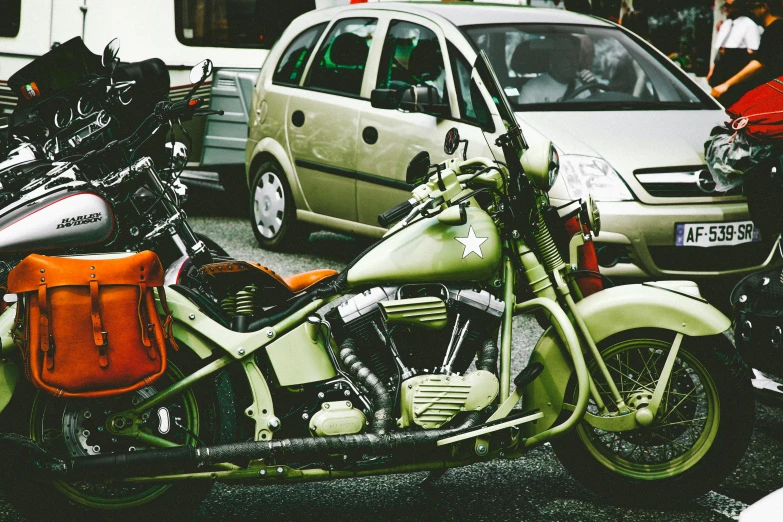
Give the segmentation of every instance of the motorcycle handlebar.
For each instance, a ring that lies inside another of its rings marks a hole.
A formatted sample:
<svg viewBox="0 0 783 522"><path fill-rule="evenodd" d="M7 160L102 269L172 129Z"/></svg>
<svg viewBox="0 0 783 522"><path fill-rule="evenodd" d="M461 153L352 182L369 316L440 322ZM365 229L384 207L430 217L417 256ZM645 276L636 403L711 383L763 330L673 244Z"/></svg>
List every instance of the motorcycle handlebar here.
<svg viewBox="0 0 783 522"><path fill-rule="evenodd" d="M414 207L414 204L412 200L408 200L395 206L379 215L377 220L382 227L388 227L408 215Z"/></svg>

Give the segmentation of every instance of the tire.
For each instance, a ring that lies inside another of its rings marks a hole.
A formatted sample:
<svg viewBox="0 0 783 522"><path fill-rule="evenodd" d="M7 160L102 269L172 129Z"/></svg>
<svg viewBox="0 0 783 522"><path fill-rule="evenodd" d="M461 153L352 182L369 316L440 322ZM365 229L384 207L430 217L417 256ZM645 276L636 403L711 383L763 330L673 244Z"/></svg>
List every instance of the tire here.
<svg viewBox="0 0 783 522"><path fill-rule="evenodd" d="M2 484L6 499L29 520L103 520L124 521L185 519L210 492L213 483L196 481L189 483L157 484L125 487L121 484L80 481L71 483L63 480L40 483L33 483L13 477ZM149 396L185 375L182 352L189 349L182 344L176 361L170 356L166 374L151 386L132 393L100 400L57 399L22 382L14 399L13 431L32 439L56 457L88 455L98 447L101 454L140 449L143 445L133 439L113 438L102 433L102 423L109 414L129 408L140 398ZM171 428L166 435L157 434L179 444L212 444L219 440L219 408L213 380L206 378L163 404L170 414ZM176 427L175 417L184 425L186 429Z"/></svg>
<svg viewBox="0 0 783 522"><path fill-rule="evenodd" d="M260 165L256 171L249 189L250 216L253 232L261 248L274 251L283 251L302 241L305 237L305 228L296 220L296 210L291 190L286 177L279 165L271 160Z"/></svg>
<svg viewBox="0 0 783 522"><path fill-rule="evenodd" d="M618 433L604 432L584 422L552 443L555 453L565 468L586 486L611 502L636 506L643 505L655 507L683 503L714 488L733 472L748 447L753 429L755 405L749 371L727 339L720 335L703 338L684 338L672 371L671 385L664 395L656 418L649 427ZM599 347L623 397L629 405L640 397L637 390L646 388L651 392L674 337L674 333L660 330L635 330L614 336L600 343ZM608 408L615 411L614 402L602 384L604 380L593 361L588 367ZM598 414L598 409L591 397L587 411ZM575 383L569 396L575 398Z"/></svg>

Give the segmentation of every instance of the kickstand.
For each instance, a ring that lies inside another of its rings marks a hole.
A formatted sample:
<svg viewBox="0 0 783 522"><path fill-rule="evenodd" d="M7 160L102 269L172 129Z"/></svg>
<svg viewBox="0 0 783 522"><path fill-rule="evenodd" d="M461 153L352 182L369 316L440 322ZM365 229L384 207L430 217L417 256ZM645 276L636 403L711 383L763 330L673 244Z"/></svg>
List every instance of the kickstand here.
<svg viewBox="0 0 783 522"><path fill-rule="evenodd" d="M428 476L423 480L419 483L419 487L423 489L427 489L436 481L446 473L447 469L437 469L429 472Z"/></svg>

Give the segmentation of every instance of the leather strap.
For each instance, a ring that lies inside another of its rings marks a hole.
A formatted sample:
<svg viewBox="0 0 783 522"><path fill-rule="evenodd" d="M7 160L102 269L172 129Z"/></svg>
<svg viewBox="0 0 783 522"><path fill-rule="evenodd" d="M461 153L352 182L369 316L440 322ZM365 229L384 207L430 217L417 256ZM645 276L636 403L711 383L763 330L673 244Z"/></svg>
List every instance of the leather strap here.
<svg viewBox="0 0 783 522"><path fill-rule="evenodd" d="M53 370L54 366L54 348L52 339L49 328L49 315L47 295L47 288L46 284L41 284L38 289L39 315L40 336L41 350L45 356L45 365L48 370Z"/></svg>
<svg viewBox="0 0 783 522"><path fill-rule="evenodd" d="M107 345L108 341L107 337L108 335L103 329L100 314L99 287L98 282L93 280L89 282L91 302L91 317L93 328L94 343L98 347L99 357L99 363L102 368L108 367Z"/></svg>
<svg viewBox="0 0 783 522"><path fill-rule="evenodd" d="M163 332L164 338L168 340L174 350L178 352L179 348L173 333L173 315L171 310L168 306L164 287L162 286L157 288L159 295L159 301L166 316L163 325Z"/></svg>
<svg viewBox="0 0 783 522"><path fill-rule="evenodd" d="M146 283L140 281L139 286L139 297L137 309L138 318L140 326L141 332L141 339L144 346L148 347L152 346L147 332L147 328L149 325L145 323L143 311L143 306L145 302L146 290Z"/></svg>

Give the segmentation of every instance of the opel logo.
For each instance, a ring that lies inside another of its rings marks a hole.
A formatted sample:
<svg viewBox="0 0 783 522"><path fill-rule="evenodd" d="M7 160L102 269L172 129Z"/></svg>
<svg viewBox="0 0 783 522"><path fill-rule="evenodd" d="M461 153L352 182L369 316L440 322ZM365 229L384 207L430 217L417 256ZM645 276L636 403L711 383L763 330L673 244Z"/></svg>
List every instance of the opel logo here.
<svg viewBox="0 0 783 522"><path fill-rule="evenodd" d="M700 190L705 193L713 193L716 188L716 184L712 177L711 173L706 169L705 169L698 172L696 182L697 185Z"/></svg>

